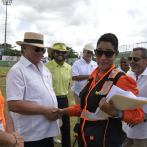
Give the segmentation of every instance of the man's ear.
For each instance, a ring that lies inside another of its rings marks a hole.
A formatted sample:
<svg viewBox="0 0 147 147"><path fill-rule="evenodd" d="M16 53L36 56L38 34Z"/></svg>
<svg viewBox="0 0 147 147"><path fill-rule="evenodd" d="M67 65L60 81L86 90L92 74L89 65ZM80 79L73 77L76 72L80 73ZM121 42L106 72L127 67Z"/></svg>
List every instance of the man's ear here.
<svg viewBox="0 0 147 147"><path fill-rule="evenodd" d="M147 65L147 58L145 59L146 63L146 67Z"/></svg>
<svg viewBox="0 0 147 147"><path fill-rule="evenodd" d="M26 48L26 45L22 45L22 47L23 53Z"/></svg>
<svg viewBox="0 0 147 147"><path fill-rule="evenodd" d="M119 52L120 51L116 51L116 58L118 56Z"/></svg>
<svg viewBox="0 0 147 147"><path fill-rule="evenodd" d="M22 47L23 53L25 54L27 47L28 46L23 44Z"/></svg>

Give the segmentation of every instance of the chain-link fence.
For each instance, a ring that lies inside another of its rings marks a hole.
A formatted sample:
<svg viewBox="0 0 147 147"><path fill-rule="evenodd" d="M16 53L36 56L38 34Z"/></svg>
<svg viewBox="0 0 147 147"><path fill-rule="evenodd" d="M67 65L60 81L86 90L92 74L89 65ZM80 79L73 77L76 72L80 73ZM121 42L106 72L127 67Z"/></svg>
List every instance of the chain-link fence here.
<svg viewBox="0 0 147 147"><path fill-rule="evenodd" d="M138 47L142 47L147 48L147 41L145 42L136 43L132 44L124 45L118 47L119 53L115 61L116 68L117 67L119 67L119 61L122 56L124 56L129 57L133 49L134 48Z"/></svg>

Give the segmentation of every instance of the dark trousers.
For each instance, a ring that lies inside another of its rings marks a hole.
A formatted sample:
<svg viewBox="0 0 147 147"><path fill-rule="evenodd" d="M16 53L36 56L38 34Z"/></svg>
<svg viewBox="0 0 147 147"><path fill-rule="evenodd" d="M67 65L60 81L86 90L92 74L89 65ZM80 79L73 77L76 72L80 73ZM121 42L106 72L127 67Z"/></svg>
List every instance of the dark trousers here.
<svg viewBox="0 0 147 147"><path fill-rule="evenodd" d="M70 119L68 115L64 115L63 117L62 115L62 120L63 124L61 128L59 129L61 129L62 139L62 147L71 147L70 132ZM62 109L65 108L69 107L67 96L64 98L57 98L58 104L58 108Z"/></svg>
<svg viewBox="0 0 147 147"><path fill-rule="evenodd" d="M54 147L53 138L51 137L49 138L47 138L37 141L24 142L24 147Z"/></svg>

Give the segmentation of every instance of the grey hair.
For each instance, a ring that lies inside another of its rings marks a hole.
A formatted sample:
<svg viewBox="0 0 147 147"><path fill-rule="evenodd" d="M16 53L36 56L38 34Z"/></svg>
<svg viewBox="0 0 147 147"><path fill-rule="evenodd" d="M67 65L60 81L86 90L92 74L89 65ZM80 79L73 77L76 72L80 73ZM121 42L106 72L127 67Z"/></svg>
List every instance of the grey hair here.
<svg viewBox="0 0 147 147"><path fill-rule="evenodd" d="M21 54L24 55L23 49L23 45L21 45Z"/></svg>
<svg viewBox="0 0 147 147"><path fill-rule="evenodd" d="M133 51L141 50L142 54L141 56L144 58L147 58L147 49L142 47L136 47L138 48L133 48Z"/></svg>
<svg viewBox="0 0 147 147"><path fill-rule="evenodd" d="M23 48L23 43L21 46L21 54L24 55ZM26 47L27 49L29 45L25 45Z"/></svg>

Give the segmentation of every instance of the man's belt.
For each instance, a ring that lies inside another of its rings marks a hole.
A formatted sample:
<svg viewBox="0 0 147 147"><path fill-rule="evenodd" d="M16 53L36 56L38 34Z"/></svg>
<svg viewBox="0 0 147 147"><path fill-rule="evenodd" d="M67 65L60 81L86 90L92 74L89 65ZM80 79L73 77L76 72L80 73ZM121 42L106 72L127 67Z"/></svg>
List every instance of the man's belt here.
<svg viewBox="0 0 147 147"><path fill-rule="evenodd" d="M66 98L68 96L64 95L60 95L62 96L55 96L58 98Z"/></svg>

